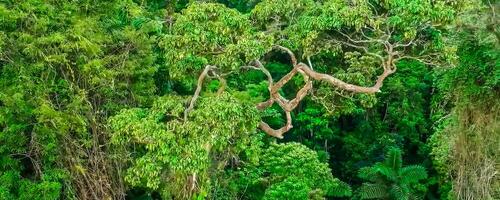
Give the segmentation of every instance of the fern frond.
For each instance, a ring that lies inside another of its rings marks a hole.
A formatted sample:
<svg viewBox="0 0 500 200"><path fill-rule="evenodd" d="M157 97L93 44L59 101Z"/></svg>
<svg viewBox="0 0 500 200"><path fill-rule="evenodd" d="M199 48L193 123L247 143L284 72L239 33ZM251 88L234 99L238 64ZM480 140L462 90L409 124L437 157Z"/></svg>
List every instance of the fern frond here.
<svg viewBox="0 0 500 200"><path fill-rule="evenodd" d="M350 186L346 183L341 181L338 181L338 184L334 187L330 189L328 195L336 197L347 197L352 195L352 191Z"/></svg>
<svg viewBox="0 0 500 200"><path fill-rule="evenodd" d="M392 168L393 168L394 171L398 171L401 169L402 163L402 154L400 149L396 148L391 148L386 155L385 162L386 165Z"/></svg>
<svg viewBox="0 0 500 200"><path fill-rule="evenodd" d="M391 167L381 163L378 163L373 166L373 170L385 177L387 179L394 182L395 181L397 180L398 176L397 172Z"/></svg>
<svg viewBox="0 0 500 200"><path fill-rule="evenodd" d="M364 183L358 190L358 191L360 195L361 199L377 199L390 197L389 196L388 188L384 185L374 184L370 184Z"/></svg>
<svg viewBox="0 0 500 200"><path fill-rule="evenodd" d="M358 175L359 178L373 182L375 182L378 178L379 175L378 175L376 170L373 169L373 167L364 167L359 170Z"/></svg>
<svg viewBox="0 0 500 200"><path fill-rule="evenodd" d="M419 181L428 177L426 170L423 166L417 165L411 165L413 166L409 166L402 168L402 170L400 172L401 182L407 184L412 183L416 183Z"/></svg>
<svg viewBox="0 0 500 200"><path fill-rule="evenodd" d="M409 189L405 187L401 187L397 185L393 185L390 190L390 193L393 199L398 200L409 200L410 196L410 194Z"/></svg>
<svg viewBox="0 0 500 200"><path fill-rule="evenodd" d="M409 200L423 200L424 199L422 195L418 195L410 193Z"/></svg>

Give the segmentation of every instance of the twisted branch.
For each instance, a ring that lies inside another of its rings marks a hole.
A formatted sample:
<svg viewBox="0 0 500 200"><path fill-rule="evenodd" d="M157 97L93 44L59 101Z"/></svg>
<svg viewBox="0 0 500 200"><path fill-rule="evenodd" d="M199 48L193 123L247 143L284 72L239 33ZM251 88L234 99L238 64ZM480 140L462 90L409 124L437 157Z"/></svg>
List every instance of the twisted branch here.
<svg viewBox="0 0 500 200"><path fill-rule="evenodd" d="M349 43L343 43L346 44L352 44L347 46L349 46L364 50L367 54L375 56L380 59L384 70L382 74L379 75L374 85L370 87L366 87L347 83L330 75L314 71L313 69L306 64L302 63L297 63L296 57L292 51L285 47L276 45L274 48L288 54L290 58L293 67L289 73L288 73L277 82L273 84L273 79L268 70L264 67L260 61L254 61L254 66L246 66L245 68L260 70L267 76L268 80L270 96L269 99L256 105L257 109L262 110L271 106L276 102L285 112L287 121L285 125L278 129L272 129L266 122L261 121L259 125L260 129L269 135L278 138L283 138L283 134L290 130L292 127L291 113L305 97L313 87L312 80L324 81L340 89L356 93L366 93L370 94L380 92L383 82L390 74L394 73L396 69L394 63L396 60L392 57L398 53L388 52L388 56L384 58L380 55L369 52L367 48ZM300 73L304 78L305 84L297 93L294 99L288 100L279 94L279 90L298 73ZM360 42L383 42L387 49L392 51L393 47L386 44L385 41L377 40L368 40ZM350 38L348 39L352 41L359 42ZM311 63L309 57L307 63Z"/></svg>
<svg viewBox="0 0 500 200"><path fill-rule="evenodd" d="M327 41L333 41L342 46L352 48L366 55L373 57L383 70L383 71L377 78L372 86L364 86L348 83L333 76L325 73L318 72L313 69L309 54L307 57L307 64L300 62L291 50L282 46L274 45L272 49L285 53L289 56L293 68L284 76L279 81L275 82L271 74L259 60L255 60L248 66L241 67L244 69L249 69L258 70L264 73L268 80L269 98L265 101L261 102L256 105L256 109L263 110L277 103L285 113L286 117L286 124L282 127L278 129L271 128L266 122L261 121L258 127L272 137L283 138L283 134L290 130L292 127L291 113L298 105L310 92L313 88L313 81L323 81L336 88L353 93L358 93L373 94L379 92L386 78L396 71L396 63L404 59L409 59L416 60L429 65L435 65L435 61L439 57L431 54L415 56L405 55L405 51L419 45L420 38L414 38L401 41L392 37L395 31L395 27L385 23L385 27L380 28L367 25L362 29L354 34L347 34L338 30L340 38L327 37ZM304 78L305 83L297 92L294 98L289 100L282 96L279 91L299 72ZM199 96L204 78L208 72L212 70L212 66L207 66L198 79L198 86L189 106L185 112L185 120L187 117L187 113L193 109L194 103ZM222 92L226 84L222 76L214 76L220 79L221 85L218 93ZM417 28L417 33L432 25L427 23ZM388 15L382 15L382 20L386 19Z"/></svg>
<svg viewBox="0 0 500 200"><path fill-rule="evenodd" d="M204 80L207 76L210 71L216 68L216 67L211 65L207 65L202 72L199 77L197 83L197 87L193 96L190 101L189 105L184 112L184 121L187 121L187 117L189 112L194 108L194 105L200 94L203 84Z"/></svg>
<svg viewBox="0 0 500 200"><path fill-rule="evenodd" d="M268 80L269 99L256 105L256 109L263 110L277 103L285 113L286 119L286 124L282 127L278 129L271 128L266 122L262 121L258 124L260 129L269 135L278 138L283 138L283 134L287 132L293 127L292 122L291 113L308 94L313 87L313 80L326 82L333 86L342 90L357 93L361 93L372 94L380 91L384 81L387 77L396 71L395 62L408 57L399 56L399 52L393 50L398 47L404 47L412 45L413 40L406 44L392 44L388 42L390 35L385 39L375 39L363 34L367 40L355 40L350 36L340 32L351 43L343 41L337 41L341 44L361 50L368 55L375 57L379 60L383 71L377 78L373 86L368 87L347 83L331 75L314 71L311 66L310 58L307 59L309 65L302 63L298 63L296 56L291 50L285 47L277 45L273 46L273 49L281 51L289 55L293 68L284 76L275 83L271 74L259 60L255 60L248 66L243 66L242 69L249 69L258 70L264 73ZM212 76L218 78L221 84L218 93L222 92L226 86L226 82L223 76L217 75L214 70L216 66L207 65L198 78L197 88L192 98L188 107L184 113L184 119L187 120L187 115L193 108L195 102L200 94L205 77L212 73ZM305 84L298 91L293 99L289 100L282 96L279 92L298 72L304 77ZM385 55L370 52L368 45L374 43L384 45Z"/></svg>

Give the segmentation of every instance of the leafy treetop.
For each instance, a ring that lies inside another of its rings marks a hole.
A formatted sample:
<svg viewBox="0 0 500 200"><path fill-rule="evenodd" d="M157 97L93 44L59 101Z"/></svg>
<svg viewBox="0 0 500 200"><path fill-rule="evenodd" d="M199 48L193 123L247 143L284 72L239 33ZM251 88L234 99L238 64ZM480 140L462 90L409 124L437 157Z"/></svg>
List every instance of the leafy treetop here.
<svg viewBox="0 0 500 200"><path fill-rule="evenodd" d="M319 81L323 83L319 88L331 88L322 93L332 93L336 91L343 91L353 94L373 94L380 91L385 79L396 71L398 63L403 60L414 60L429 65L439 65L453 60L454 47L447 45L443 37L446 32L446 25L452 22L456 12L463 7L463 2L421 0L417 1L402 0L380 1L347 1L331 0L326 1L298 0L289 1L267 0L260 3L247 15L219 4L207 3L192 3L180 14L176 15L175 23L163 40L163 46L168 59L167 65L172 67L170 74L173 78L188 80L187 84L192 83L193 77L203 71L199 76L195 93L185 113L185 119L192 109L201 92L205 78L219 78L222 91L226 88L225 78L243 69L254 69L262 71L267 78L269 99L256 106L262 110L276 103L282 108L285 113L287 122L282 128L274 129L262 121L259 125L260 129L272 136L282 138L284 133L292 128L290 113L310 92L314 92L313 81ZM273 49L289 55L291 65L289 73L277 81L266 68L265 56L270 54ZM304 85L290 101L280 94L281 88L298 73L303 77ZM337 77L329 73L339 70L345 70L357 76ZM319 55L332 55L338 59L332 67L330 60L324 59ZM323 67L316 71L313 67L312 61ZM306 63L299 61L305 57ZM298 57L293 51L301 53Z"/></svg>

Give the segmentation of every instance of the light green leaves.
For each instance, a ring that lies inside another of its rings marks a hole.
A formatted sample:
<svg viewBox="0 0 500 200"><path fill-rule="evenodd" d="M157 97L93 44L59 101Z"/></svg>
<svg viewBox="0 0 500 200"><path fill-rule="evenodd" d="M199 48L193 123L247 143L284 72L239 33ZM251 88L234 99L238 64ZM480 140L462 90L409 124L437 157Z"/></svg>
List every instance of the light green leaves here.
<svg viewBox="0 0 500 200"><path fill-rule="evenodd" d="M253 106L239 102L228 94L223 94L222 96L201 98L193 111L189 113L187 121L183 121L184 98L177 96L166 96L158 98L151 108L145 109L136 108L122 111L110 119L110 124L113 130L111 141L117 150L122 149L123 155L127 156L131 164L127 171L125 180L134 186L145 186L154 190L158 189L164 193L176 196L186 195L210 190L210 173L209 168L213 167L217 168L225 166L226 159L236 156L248 146L255 134L257 123L260 119L258 112ZM199 182L198 190L185 193L178 190L187 184L188 176L196 176L195 181ZM170 183L169 179L176 179L178 183Z"/></svg>
<svg viewBox="0 0 500 200"><path fill-rule="evenodd" d="M249 166L245 175L254 186L258 188L260 184L268 185L264 193L264 199L273 199L279 197L287 199L301 199L308 197L322 198L324 196L334 196L339 197L351 195L351 190L348 185L333 177L330 169L327 164L319 161L317 153L298 143L291 142L283 144L273 144L267 149L266 149L261 157L259 165Z"/></svg>
<svg viewBox="0 0 500 200"><path fill-rule="evenodd" d="M242 65L246 65L249 61L260 58L270 47L270 42L266 35L261 33L256 33L250 21L246 15L240 13L236 10L228 8L221 4L203 3L193 3L180 14L175 15L176 20L170 29L170 33L163 38L161 45L165 51L168 65L171 77L175 79L185 78L190 79L200 73L201 69L209 64L217 66L222 72L226 72L237 69Z"/></svg>

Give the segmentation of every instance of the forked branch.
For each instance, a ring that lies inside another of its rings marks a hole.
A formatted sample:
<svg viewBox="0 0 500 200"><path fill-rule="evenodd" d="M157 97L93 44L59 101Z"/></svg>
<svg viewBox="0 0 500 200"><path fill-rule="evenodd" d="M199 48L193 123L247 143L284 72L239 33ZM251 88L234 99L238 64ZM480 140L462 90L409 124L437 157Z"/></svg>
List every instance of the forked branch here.
<svg viewBox="0 0 500 200"><path fill-rule="evenodd" d="M383 73L379 75L374 85L370 87L356 85L345 82L328 74L318 72L314 71L311 67L304 63L298 63L295 54L289 49L285 47L277 45L273 48L286 53L290 56L291 63L293 67L286 75L275 83L271 74L258 59L254 61L250 64L252 65L241 67L245 69L252 69L262 71L266 76L268 80L269 99L256 105L256 109L263 110L277 103L285 113L286 119L286 124L282 127L278 129L271 128L266 122L262 121L258 124L260 129L269 135L278 138L283 138L283 134L287 132L293 127L292 122L291 113L308 94L313 87L313 80L326 82L339 89L355 93L364 93L371 94L379 92L385 79L396 70L394 62L398 61L392 57L397 54L392 52L387 52L386 56L376 55L381 61L381 65L383 69ZM196 90L184 114L185 121L189 112L193 109L195 102L199 96L201 91L204 79L211 73L221 81L221 88L219 88L219 93L225 86L225 81L221 76L217 76L214 71L215 67L208 65L199 76ZM298 73L302 75L305 83L296 94L294 99L288 100L278 92ZM367 48L353 44L348 46L363 50L367 53L371 54ZM385 42L378 40L371 40L359 41L349 38L352 41L357 43L374 42ZM391 50L394 48L390 47L385 49Z"/></svg>
<svg viewBox="0 0 500 200"><path fill-rule="evenodd" d="M188 114L194 107L194 105L200 94L202 89L204 80L208 75L208 73L212 70L216 68L216 67L211 65L207 65L202 72L199 77L197 83L197 87L193 96L190 101L189 105L184 112L184 121L187 121ZM225 82L224 83L225 85Z"/></svg>
<svg viewBox="0 0 500 200"><path fill-rule="evenodd" d="M298 63L295 54L289 49L285 47L276 45L274 48L287 53L290 57L293 68L283 77L278 81L275 84L271 75L268 70L264 67L260 61L254 61L254 66L246 66L245 68L260 70L267 76L269 85L268 87L270 94L269 99L256 105L259 110L262 110L271 106L276 102L285 113L287 122L284 126L278 129L271 128L268 124L263 121L260 121L259 128L266 133L271 136L279 138L283 138L283 134L290 130L292 127L291 113L303 99L307 96L309 91L313 88L312 80L324 81L331 84L333 86L348 91L356 93L372 93L379 92L384 80L391 74L395 72L394 60L391 53L385 58L379 55L376 56L380 59L384 70L382 74L379 75L374 85L370 87L366 87L347 83L339 79L327 74L316 72L306 64L302 63ZM293 78L299 72L304 78L305 84L297 93L294 99L288 100L282 96L279 92L283 86ZM370 53L364 48L360 48L367 51L364 53ZM376 42L381 42L378 40L372 40ZM307 62L311 63L309 58Z"/></svg>

